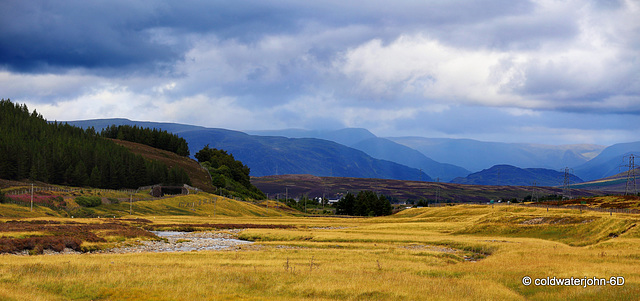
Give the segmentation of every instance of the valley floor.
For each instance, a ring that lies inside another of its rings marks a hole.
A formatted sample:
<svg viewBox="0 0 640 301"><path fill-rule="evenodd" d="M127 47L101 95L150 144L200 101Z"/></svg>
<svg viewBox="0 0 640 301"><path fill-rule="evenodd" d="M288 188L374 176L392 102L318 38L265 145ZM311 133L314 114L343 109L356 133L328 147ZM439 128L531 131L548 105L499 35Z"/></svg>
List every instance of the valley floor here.
<svg viewBox="0 0 640 301"><path fill-rule="evenodd" d="M569 210L549 210L511 206L475 206L410 209L386 218L312 218L285 216L257 217L248 216L224 217L164 216L153 219L153 225L191 224L216 224L255 225L237 232L237 238L256 242L232 250L167 253L79 254L28 256L0 255L0 300L97 300L104 299L183 300L222 299L267 300L343 299L350 300L558 300L635 300L640 294L640 234L637 215L611 215L604 213ZM607 285L525 285L527 277L550 284L548 279L574 278L586 284L594 278L607 280ZM622 285L610 285L610 279L623 281ZM84 219L89 224L96 219Z"/></svg>

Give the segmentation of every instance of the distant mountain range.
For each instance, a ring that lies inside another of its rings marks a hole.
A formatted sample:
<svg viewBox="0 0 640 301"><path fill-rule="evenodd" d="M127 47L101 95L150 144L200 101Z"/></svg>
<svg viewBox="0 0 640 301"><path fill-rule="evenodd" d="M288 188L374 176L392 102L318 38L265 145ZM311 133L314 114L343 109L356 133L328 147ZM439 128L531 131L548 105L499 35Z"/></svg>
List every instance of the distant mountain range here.
<svg viewBox="0 0 640 301"><path fill-rule="evenodd" d="M419 151L436 161L457 165L472 171L478 171L489 168L494 165L505 164L517 166L524 168L546 168L556 170L565 167L574 167L585 163L601 152L606 147L598 145L583 144L571 145L558 145L560 146L535 144L487 142L465 139L430 138L418 137L393 137L388 139Z"/></svg>
<svg viewBox="0 0 640 301"><path fill-rule="evenodd" d="M487 169L483 170L479 172L471 174L464 178L457 178L451 181L451 183L476 185L515 186L532 186L535 181L535 186L561 186L564 182L564 172L549 169L537 168L520 168L509 165L497 165ZM569 183L579 183L584 182L580 178L572 174L568 174Z"/></svg>
<svg viewBox="0 0 640 301"><path fill-rule="evenodd" d="M471 173L469 170L453 164L440 163L428 157L422 153L416 150L385 138L381 138L376 136L372 133L365 129L357 128L349 128L338 130L302 130L296 129L265 131L247 131L250 133L258 135L281 136L292 138L314 138L323 139L336 142L362 151L374 158L391 161L422 170L433 178L438 178L442 181L449 181L457 177L463 177Z"/></svg>
<svg viewBox="0 0 640 301"><path fill-rule="evenodd" d="M101 119L99 120L73 121L67 123L84 128L93 127L98 131L112 124L127 124L158 128L172 132L182 137L188 142L192 155L208 144L212 148L224 149L250 168L252 176L261 176L283 174L298 174L303 173L324 176L413 180L431 181L432 179L425 173L415 168L411 168L394 162L372 158L363 152L332 141L312 138L289 138L274 136L258 136L236 131L198 127L177 124L140 122L119 119L113 120Z"/></svg>
<svg viewBox="0 0 640 301"><path fill-rule="evenodd" d="M112 124L124 124L163 129L186 138L193 155L206 144L227 150L250 167L252 176L260 176L284 174L309 174L317 176L361 177L428 181L436 179L445 183L457 178L465 178L474 172L488 170L497 165L510 165L525 171L514 174L521 178L528 173L531 178L523 182L513 181L523 185L530 185L532 181L543 182L536 174L530 174L530 169L546 169L558 172L565 167L572 167L577 178L588 181L610 176L619 172L623 156L630 153L640 154L640 142L617 144L608 147L588 144L562 145L557 146L535 144L488 142L465 139L410 137L378 137L366 129L352 128L337 130L310 130L292 129L272 131L249 131L243 132L172 123L145 122L122 119L98 119L92 120L67 122L82 127L93 126L97 131ZM550 185L560 185L550 180L544 180ZM488 184L494 184L491 179Z"/></svg>

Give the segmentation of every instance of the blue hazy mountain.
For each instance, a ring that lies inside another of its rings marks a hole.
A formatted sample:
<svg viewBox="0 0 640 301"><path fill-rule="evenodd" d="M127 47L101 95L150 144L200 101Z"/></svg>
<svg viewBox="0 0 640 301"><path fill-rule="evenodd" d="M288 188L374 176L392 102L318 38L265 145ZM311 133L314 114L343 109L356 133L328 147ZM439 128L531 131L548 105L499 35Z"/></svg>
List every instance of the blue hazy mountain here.
<svg viewBox="0 0 640 301"><path fill-rule="evenodd" d="M624 161L626 155L633 154L640 157L640 142L633 142L629 143L625 143L615 144L606 148L597 156L591 160L581 165L574 168L574 173L587 181L595 180L612 176L624 171L628 170L628 161ZM636 160L635 164L640 165L640 160Z"/></svg>
<svg viewBox="0 0 640 301"><path fill-rule="evenodd" d="M450 183L478 185L493 185L516 186L531 186L535 180L537 186L561 186L564 182L564 172L549 169L537 168L520 168L509 165L497 165L487 169L468 175L467 177L455 179ZM580 178L570 173L569 177L570 183L579 183L584 182Z"/></svg>
<svg viewBox="0 0 640 301"><path fill-rule="evenodd" d="M352 146L354 144L367 139L376 138L375 135L366 129L360 128L343 128L345 129L331 130L313 130L295 129L273 130L263 130L243 131L249 134L264 136L280 136L290 138L314 138L332 141L348 146Z"/></svg>
<svg viewBox="0 0 640 301"><path fill-rule="evenodd" d="M605 146L585 144L567 145L548 145L517 143L486 142L469 139L459 139L412 137L393 137L388 139L419 151L428 157L439 162L453 164L472 171L483 170L495 165L504 164L532 168L546 168L555 170L565 167L574 167L585 163L596 156Z"/></svg>
<svg viewBox="0 0 640 301"><path fill-rule="evenodd" d="M356 149L360 150L375 158L387 160L423 170L432 177L436 177L445 182L455 178L467 176L471 172L461 167L451 164L441 163L431 159L418 151L384 138L376 138L378 137L363 140L350 146Z"/></svg>
<svg viewBox="0 0 640 301"><path fill-rule="evenodd" d="M93 126L97 131L111 124L124 124L163 129L181 136L186 140L193 155L207 144L211 147L225 150L250 168L252 176L262 176L282 174L309 174L317 176L328 176L431 181L430 177L418 169L412 168L393 162L373 158L363 152L332 141L312 138L289 138L273 136L264 136L250 135L242 132L222 129L216 129L170 123L139 122L122 119L116 119L112 121L107 119L67 122L70 124L85 128Z"/></svg>
<svg viewBox="0 0 640 301"><path fill-rule="evenodd" d="M420 169L433 178L437 177L444 181L448 181L454 178L467 176L471 172L457 165L440 163L428 157L416 150L392 141L388 139L378 137L372 133L365 129L357 128L347 128L338 130L313 130L291 129L267 131L251 131L247 132L259 135L283 136L290 138L318 138L336 142L362 151L374 158L391 161L414 168Z"/></svg>

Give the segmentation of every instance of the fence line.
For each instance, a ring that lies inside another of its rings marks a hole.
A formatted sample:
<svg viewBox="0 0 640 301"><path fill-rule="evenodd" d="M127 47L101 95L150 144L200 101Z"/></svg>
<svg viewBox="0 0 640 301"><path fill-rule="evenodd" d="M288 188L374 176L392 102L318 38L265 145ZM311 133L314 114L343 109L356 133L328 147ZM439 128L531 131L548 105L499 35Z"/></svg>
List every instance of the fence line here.
<svg viewBox="0 0 640 301"><path fill-rule="evenodd" d="M618 213L636 214L640 214L640 210L635 209L619 208L597 208L582 206L559 206L555 205L535 204L516 204L520 206L531 207L543 208L564 209L585 210L601 212Z"/></svg>
<svg viewBox="0 0 640 301"><path fill-rule="evenodd" d="M129 194L133 194L137 193L137 190L131 189L121 189L117 190L111 189L86 188L64 188L52 186L33 186L33 193L45 191L66 192L71 192L83 190L90 190L100 192L125 193ZM5 195L10 196L20 195L27 194L31 194L32 188L21 188L12 190L6 192Z"/></svg>
<svg viewBox="0 0 640 301"><path fill-rule="evenodd" d="M207 199L203 199L196 201L180 201L178 204L179 207L190 208L194 208L197 206L205 205L210 204L215 204L218 200L219 196L213 196L213 198Z"/></svg>

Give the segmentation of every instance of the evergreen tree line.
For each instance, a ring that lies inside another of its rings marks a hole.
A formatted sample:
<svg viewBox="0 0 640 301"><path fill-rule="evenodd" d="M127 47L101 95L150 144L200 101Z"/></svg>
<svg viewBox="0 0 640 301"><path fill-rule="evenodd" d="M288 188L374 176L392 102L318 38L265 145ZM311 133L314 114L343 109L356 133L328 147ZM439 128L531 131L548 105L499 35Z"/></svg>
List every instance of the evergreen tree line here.
<svg viewBox="0 0 640 301"><path fill-rule="evenodd" d="M337 214L359 216L383 216L392 214L392 207L388 199L382 195L379 196L375 193L371 191L361 191L355 196L349 192L335 204Z"/></svg>
<svg viewBox="0 0 640 301"><path fill-rule="evenodd" d="M103 129L99 134L103 137L128 141L144 144L155 148L169 151L182 156L189 156L190 152L186 140L176 135L163 130L138 127L137 125L132 126L128 125L112 126Z"/></svg>
<svg viewBox="0 0 640 301"><path fill-rule="evenodd" d="M250 183L250 169L240 161L236 160L232 155L223 150L211 148L207 144L203 149L196 153L195 157L204 167L208 169L211 175L213 185L217 187L219 192L228 194L231 196L236 196L244 198L261 199L265 198L264 193Z"/></svg>
<svg viewBox="0 0 640 301"><path fill-rule="evenodd" d="M36 111L29 113L27 105L13 104L9 99L0 101L0 178L14 180L28 179L50 183L74 186L86 186L115 189L124 188L132 188L159 183L190 183L189 178L184 170L173 168L169 170L164 163L157 161L150 161L127 150L127 149L97 135L93 127L86 130L63 123L49 123Z"/></svg>

